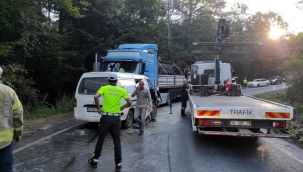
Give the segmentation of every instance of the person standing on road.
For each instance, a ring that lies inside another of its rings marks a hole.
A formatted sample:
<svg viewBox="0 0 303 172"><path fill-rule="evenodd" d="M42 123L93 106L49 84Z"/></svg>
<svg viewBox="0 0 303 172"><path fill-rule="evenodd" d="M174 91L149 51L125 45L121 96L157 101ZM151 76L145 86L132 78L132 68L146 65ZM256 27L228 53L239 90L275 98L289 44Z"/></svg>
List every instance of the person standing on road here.
<svg viewBox="0 0 303 172"><path fill-rule="evenodd" d="M140 129L139 135L143 135L144 134L145 116L148 108L152 108L152 101L150 93L144 86L144 83L142 79L139 83L139 85L136 89L131 95L132 97L137 96L135 112L135 121L139 123L139 131Z"/></svg>
<svg viewBox="0 0 303 172"><path fill-rule="evenodd" d="M246 89L247 88L247 84L248 82L246 78L244 78L243 83L243 89Z"/></svg>
<svg viewBox="0 0 303 172"><path fill-rule="evenodd" d="M18 142L21 140L21 136L23 129L23 108L21 103L19 100L17 95L13 89L1 83L0 84L0 166L1 172L12 172L13 158L13 152L12 143L15 137L16 142ZM0 79L3 71L0 66Z"/></svg>
<svg viewBox="0 0 303 172"><path fill-rule="evenodd" d="M186 116L185 111L185 110L187 106L188 95L188 91L189 85L187 80L184 80L183 83L181 95L181 116L184 117Z"/></svg>
<svg viewBox="0 0 303 172"><path fill-rule="evenodd" d="M109 80L109 85L103 86L99 89L94 97L95 104L97 108L99 114L102 114L98 128L99 136L96 145L94 153L88 162L92 168L97 168L98 160L101 154L104 139L107 133L110 132L113 139L115 156L116 171L120 171L122 167L121 164L121 147L120 132L121 126L120 115L122 110L127 107L131 106L132 103L128 96L127 92L124 88L117 86L117 75L113 72L109 77L108 82ZM100 96L103 96L103 105L101 110L100 106L99 101ZM128 102L121 107L121 100L123 98Z"/></svg>
<svg viewBox="0 0 303 172"><path fill-rule="evenodd" d="M151 114L151 122L156 122L157 110L157 97L155 92L154 89L150 88L149 93L150 91L152 102L151 111L152 109Z"/></svg>

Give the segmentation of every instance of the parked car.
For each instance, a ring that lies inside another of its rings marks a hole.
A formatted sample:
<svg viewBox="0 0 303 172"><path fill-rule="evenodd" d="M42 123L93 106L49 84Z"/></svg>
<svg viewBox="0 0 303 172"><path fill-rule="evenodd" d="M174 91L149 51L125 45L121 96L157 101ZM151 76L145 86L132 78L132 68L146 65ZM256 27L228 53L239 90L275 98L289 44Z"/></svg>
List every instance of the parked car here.
<svg viewBox="0 0 303 172"><path fill-rule="evenodd" d="M259 79L254 79L253 81L249 81L247 85L249 87L254 87L269 86L270 85L270 81L263 78Z"/></svg>
<svg viewBox="0 0 303 172"><path fill-rule="evenodd" d="M78 83L75 94L74 105L74 115L75 119L82 121L91 122L100 122L100 115L97 110L94 100L94 96L100 87L100 86L108 84L108 77L111 72L87 72L82 75ZM122 87L126 89L132 102L136 103L136 97L130 97L130 95L136 88L137 83L141 80L143 80L145 84L145 88L148 89L150 84L149 78L143 75L132 74L128 73L116 73L118 77L117 85ZM126 108L122 111L121 116L121 120L123 128L127 128L131 127L134 121L134 112L135 110L134 105L130 107ZM103 98L100 98L100 104L102 107ZM121 104L125 104L125 100L121 100ZM148 112L146 116L147 117L150 112Z"/></svg>
<svg viewBox="0 0 303 172"><path fill-rule="evenodd" d="M273 85L282 84L283 80L283 78L279 76L276 76L270 80L270 84Z"/></svg>

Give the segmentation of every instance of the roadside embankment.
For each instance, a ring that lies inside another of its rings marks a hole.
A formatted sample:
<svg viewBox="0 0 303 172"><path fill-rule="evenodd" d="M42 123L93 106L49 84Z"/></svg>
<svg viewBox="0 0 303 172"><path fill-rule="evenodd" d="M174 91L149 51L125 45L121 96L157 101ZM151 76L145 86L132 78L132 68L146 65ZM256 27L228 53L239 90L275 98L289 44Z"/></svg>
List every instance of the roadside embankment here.
<svg viewBox="0 0 303 172"><path fill-rule="evenodd" d="M46 105L31 107L33 108L28 109L27 110L25 106L24 123L24 133L25 135L36 131L40 129L46 129L54 125L61 124L67 122L73 118L72 112L73 108L73 102L72 98L71 98L64 96L61 100L57 101L56 105L52 106L53 105L46 106Z"/></svg>
<svg viewBox="0 0 303 172"><path fill-rule="evenodd" d="M292 106L294 109L294 116L293 120L288 123L288 127L287 128L292 137L294 141L302 146L303 146L303 104L297 103L291 103L287 100L286 91L287 90L281 90L279 91L269 92L267 93L255 95L256 97L268 100L273 101L284 104Z"/></svg>

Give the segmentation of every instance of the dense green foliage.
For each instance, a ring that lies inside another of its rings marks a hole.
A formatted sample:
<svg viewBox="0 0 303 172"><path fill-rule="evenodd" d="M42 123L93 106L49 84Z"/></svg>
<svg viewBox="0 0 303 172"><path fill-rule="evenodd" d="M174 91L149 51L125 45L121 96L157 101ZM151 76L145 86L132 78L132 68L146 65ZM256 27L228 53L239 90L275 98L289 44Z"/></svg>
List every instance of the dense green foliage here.
<svg viewBox="0 0 303 172"><path fill-rule="evenodd" d="M272 101L277 102L283 104L290 105L290 102L287 102L286 94L286 90L281 90L279 91L270 92L256 95L255 95L256 97L261 98L263 99Z"/></svg>
<svg viewBox="0 0 303 172"><path fill-rule="evenodd" d="M34 120L42 118L46 118L60 114L65 113L69 113L72 111L73 107L73 98L68 98L70 97L63 96L61 99L57 100L55 105L48 105L36 106L26 110L24 116L26 120Z"/></svg>
<svg viewBox="0 0 303 172"><path fill-rule="evenodd" d="M292 58L288 61L287 61L285 67L284 65L284 69L288 71L288 75L287 80L290 86L288 89L287 96L290 101L297 106L298 111L303 112L303 34L301 33L296 36L291 36L289 42L290 42L290 46L293 47L292 52Z"/></svg>
<svg viewBox="0 0 303 172"><path fill-rule="evenodd" d="M294 36L289 40L269 41L267 35L271 25L287 28L287 23L277 14L271 12L248 15L246 11L248 7L242 4L236 4L229 11L225 8L227 1L221 0L186 0L174 1L152 0L48 0L41 1L36 0L0 0L0 64L5 69L3 78L4 82L15 88L22 101L28 106L53 103L64 95L73 95L77 81L83 72L91 71L95 52L105 55L107 49L115 48L119 43L155 43L159 45L161 59L172 61L184 69L197 60L213 59L213 55L197 55L193 54L192 42L197 41L209 42L215 41L218 18L225 17L231 24L230 41L246 42L255 41L263 42L265 47L256 49L246 49L244 54L222 55L221 60L231 62L233 67L233 73L241 79L245 77L252 79L258 77L269 77L275 75L283 75L286 71L293 76L288 80L291 84L289 91L289 98L294 101L302 102L302 70L302 51L297 51L303 36ZM287 67L282 68L283 61L290 61ZM294 54L293 48L297 50Z"/></svg>

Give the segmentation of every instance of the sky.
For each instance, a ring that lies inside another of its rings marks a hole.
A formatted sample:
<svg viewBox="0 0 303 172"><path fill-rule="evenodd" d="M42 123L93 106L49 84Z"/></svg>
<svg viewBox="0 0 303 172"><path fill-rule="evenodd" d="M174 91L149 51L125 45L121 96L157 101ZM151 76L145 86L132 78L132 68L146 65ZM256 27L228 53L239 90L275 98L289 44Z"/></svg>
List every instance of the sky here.
<svg viewBox="0 0 303 172"><path fill-rule="evenodd" d="M255 14L257 12L265 12L272 11L278 13L288 24L288 31L294 33L301 32L299 31L303 32L303 9L299 9L296 7L299 0L226 0L226 2L231 3L239 2L242 3L246 4L248 6L248 10L247 12L251 14Z"/></svg>

